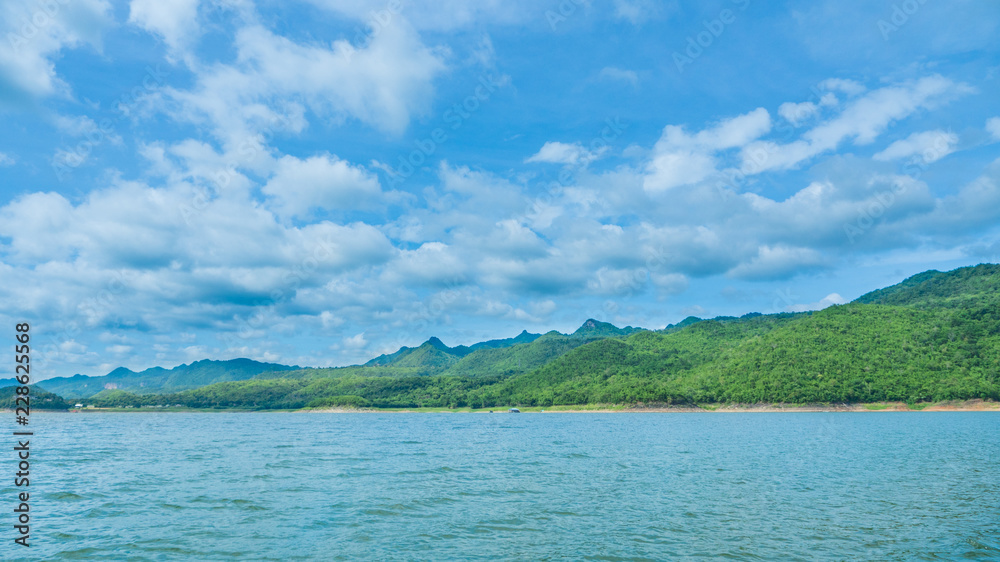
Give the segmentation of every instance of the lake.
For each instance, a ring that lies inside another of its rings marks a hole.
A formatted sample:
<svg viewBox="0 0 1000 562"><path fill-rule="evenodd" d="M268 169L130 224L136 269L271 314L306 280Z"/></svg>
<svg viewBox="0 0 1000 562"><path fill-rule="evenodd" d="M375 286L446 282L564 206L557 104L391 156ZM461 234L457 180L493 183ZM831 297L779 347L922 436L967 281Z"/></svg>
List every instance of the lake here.
<svg viewBox="0 0 1000 562"><path fill-rule="evenodd" d="M32 548L13 545L14 456L9 445L3 455L4 558L178 560L545 559L656 560L698 557L741 559L1000 559L1000 415L992 412L868 413L311 414L299 413L130 413L36 414L32 416L31 469Z"/></svg>

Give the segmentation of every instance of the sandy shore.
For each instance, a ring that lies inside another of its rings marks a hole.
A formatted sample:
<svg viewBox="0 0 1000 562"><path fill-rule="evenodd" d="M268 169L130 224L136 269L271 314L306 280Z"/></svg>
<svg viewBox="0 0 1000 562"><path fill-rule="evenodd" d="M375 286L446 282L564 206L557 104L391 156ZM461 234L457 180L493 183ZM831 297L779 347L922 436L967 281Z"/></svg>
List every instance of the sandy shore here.
<svg viewBox="0 0 1000 562"><path fill-rule="evenodd" d="M699 406L656 404L631 406L613 405L596 405L585 407L559 406L542 408L538 407L520 407L522 413L715 413L846 412L930 412L987 411L1000 412L1000 402L977 400L951 401L928 404L918 404L912 407L902 402L847 404L823 404L801 405L771 404L727 404L713 405L707 404ZM338 407L333 408L270 411L234 409L224 410L198 409L143 409L89 408L71 412L96 413L105 412L128 413L157 413L196 412L211 413L242 412L266 414L270 412L317 413L491 413L489 409L478 409L460 408L454 409L438 408L384 409ZM493 408L492 413L508 413L506 407ZM47 413L66 413L54 411L43 411Z"/></svg>

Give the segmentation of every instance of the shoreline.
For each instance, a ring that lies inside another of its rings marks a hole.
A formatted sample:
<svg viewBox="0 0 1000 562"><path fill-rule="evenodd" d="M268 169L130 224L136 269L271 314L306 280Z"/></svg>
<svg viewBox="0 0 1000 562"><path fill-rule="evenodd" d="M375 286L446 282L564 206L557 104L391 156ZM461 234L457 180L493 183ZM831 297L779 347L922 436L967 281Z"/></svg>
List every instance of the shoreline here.
<svg viewBox="0 0 1000 562"><path fill-rule="evenodd" d="M1000 402L986 401L978 399L915 404L911 406L903 402L891 402L839 404L708 404L695 406L667 405L604 405L582 406L520 407L520 413L721 413L809 413L832 412L1000 412ZM489 413L489 409L474 409L466 408L456 409L434 408L384 409L366 409L346 410L342 408L336 409L298 410L304 413ZM508 413L506 408L494 408L493 413Z"/></svg>
<svg viewBox="0 0 1000 562"><path fill-rule="evenodd" d="M634 405L613 405L605 404L538 407L519 407L521 413L749 413L810 413L833 412L1000 412L1000 402L972 399L908 405L903 402L891 402L840 404L784 404L776 403L754 404L725 404L681 405L656 404ZM508 407L484 408L474 409L466 407L453 409L441 407L409 408L348 408L342 407L328 408L257 410L238 408L221 408L217 409L174 407L170 408L89 408L65 410L36 410L41 413L292 413L315 414L400 413L489 413L506 414Z"/></svg>

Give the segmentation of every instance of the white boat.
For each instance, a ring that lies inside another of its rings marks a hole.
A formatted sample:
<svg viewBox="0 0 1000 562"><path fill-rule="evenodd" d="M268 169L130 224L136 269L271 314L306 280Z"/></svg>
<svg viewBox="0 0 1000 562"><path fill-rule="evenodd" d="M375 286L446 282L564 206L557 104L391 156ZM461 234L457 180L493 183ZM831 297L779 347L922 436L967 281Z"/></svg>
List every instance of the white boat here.
<svg viewBox="0 0 1000 562"><path fill-rule="evenodd" d="M520 413L520 410L517 408L510 408L508 411L508 413Z"/></svg>

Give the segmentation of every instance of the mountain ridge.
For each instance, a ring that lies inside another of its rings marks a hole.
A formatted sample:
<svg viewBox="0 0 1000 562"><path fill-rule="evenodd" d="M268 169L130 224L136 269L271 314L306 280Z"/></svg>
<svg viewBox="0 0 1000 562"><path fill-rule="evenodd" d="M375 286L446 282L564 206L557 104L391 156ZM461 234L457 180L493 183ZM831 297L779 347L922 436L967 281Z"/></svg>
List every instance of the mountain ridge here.
<svg viewBox="0 0 1000 562"><path fill-rule="evenodd" d="M209 407L296 408L312 404L386 407L531 405L664 402L668 403L786 401L935 400L969 398L1000 399L1000 265L982 264L945 272L929 270L882 289L872 291L847 304L810 312L722 316L705 320L693 316L659 330L617 326L589 318L571 335L552 331L538 336L523 330L517 337L452 348L433 336L416 348L404 348L361 365L328 369L305 369L263 372L248 380L223 382L159 397L144 397L112 389L100 394L105 403L138 404L153 399ZM116 377L127 379L131 371L116 369Z"/></svg>
<svg viewBox="0 0 1000 562"><path fill-rule="evenodd" d="M102 376L89 376L78 374L68 377L56 377L34 382L41 388L65 398L86 398L105 390L127 390L134 393L145 394L166 391L172 392L204 386L218 382L238 380L245 380L263 372L274 370L291 370L299 367L260 362L245 358L238 358L229 360L200 360L187 364L182 364L170 369L156 366L137 372L124 367L119 367Z"/></svg>

